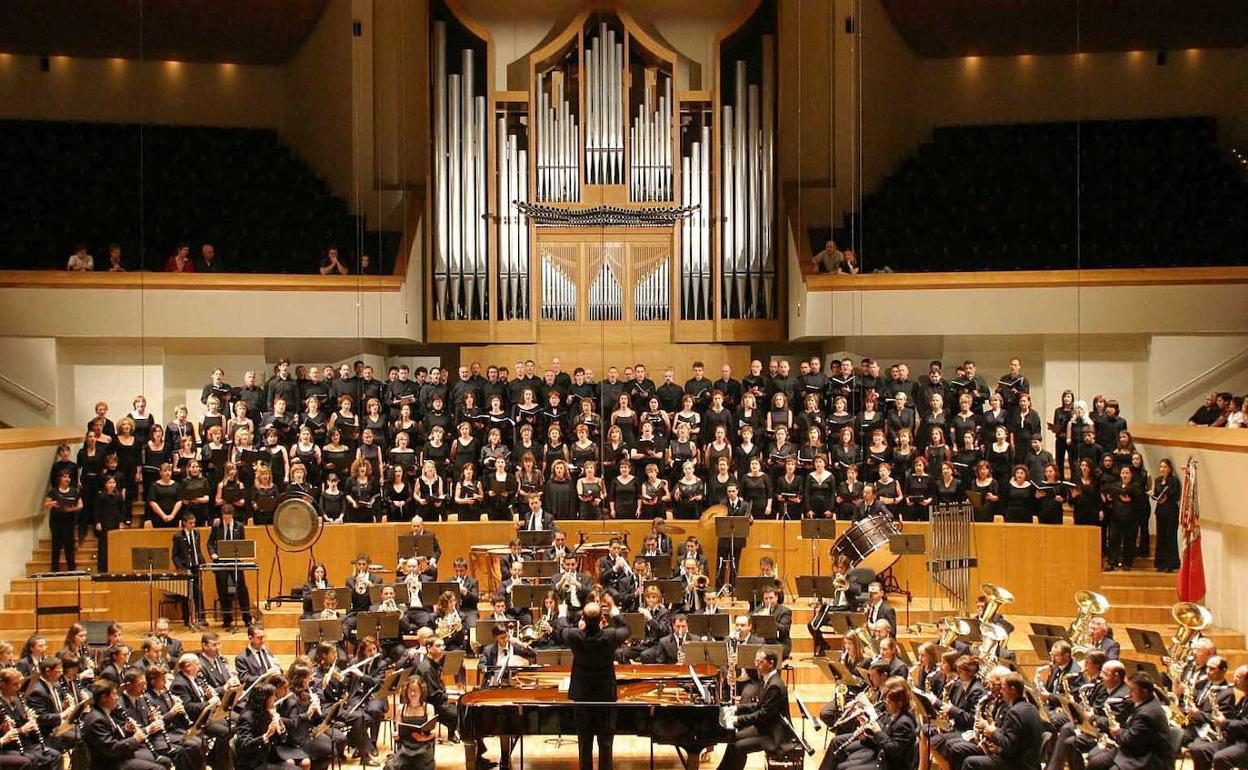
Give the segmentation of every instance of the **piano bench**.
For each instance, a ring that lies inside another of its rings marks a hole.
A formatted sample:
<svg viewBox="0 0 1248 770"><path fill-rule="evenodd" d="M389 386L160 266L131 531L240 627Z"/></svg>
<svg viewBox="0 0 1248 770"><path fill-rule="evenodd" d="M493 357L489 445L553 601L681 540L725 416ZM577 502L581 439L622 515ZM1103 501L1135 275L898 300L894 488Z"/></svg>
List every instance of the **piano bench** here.
<svg viewBox="0 0 1248 770"><path fill-rule="evenodd" d="M775 751L767 751L764 755L767 770L802 770L806 757L805 753L801 747L791 743L787 743Z"/></svg>

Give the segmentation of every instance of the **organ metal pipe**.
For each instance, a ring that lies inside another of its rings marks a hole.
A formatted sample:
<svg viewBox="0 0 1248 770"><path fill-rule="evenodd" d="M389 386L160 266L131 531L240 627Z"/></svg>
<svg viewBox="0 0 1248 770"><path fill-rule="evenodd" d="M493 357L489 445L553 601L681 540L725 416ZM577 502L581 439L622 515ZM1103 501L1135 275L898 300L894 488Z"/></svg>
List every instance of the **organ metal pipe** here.
<svg viewBox="0 0 1248 770"><path fill-rule="evenodd" d="M773 244L774 148L775 131L774 127L775 99L774 87L775 79L775 36L765 34L762 39L762 118L763 122L761 156L763 171L761 205L763 228L761 243L763 255L764 284L771 280L775 265L775 257ZM763 296L762 315L768 318L775 316L771 287L767 285Z"/></svg>
<svg viewBox="0 0 1248 770"><path fill-rule="evenodd" d="M698 243L698 268L701 290L697 292L699 312L698 318L708 319L712 316L711 305L711 235L713 231L711 225L711 187L710 182L712 173L710 160L711 144L711 126L703 125L698 151L700 159L698 181L700 185L698 196L699 208L696 215L699 224Z"/></svg>
<svg viewBox="0 0 1248 770"><path fill-rule="evenodd" d="M487 243L488 231L486 217L488 206L488 194L486 154L487 150L486 113L486 99L479 95L475 100L474 116L476 131L476 140L474 148L474 155L476 163L475 184L475 207L474 218L472 223L476 230L476 244L477 248L475 280L480 307L477 317L483 319L489 318L488 273Z"/></svg>
<svg viewBox="0 0 1248 770"><path fill-rule="evenodd" d="M462 198L460 188L463 179L461 171L461 154L458 149L461 138L460 126L461 112L459 107L461 90L459 74L448 76L448 164L447 168L448 192L448 228L449 250L448 264L450 291L448 306L448 317L454 319L459 318L461 309L459 301L462 272Z"/></svg>
<svg viewBox="0 0 1248 770"><path fill-rule="evenodd" d="M745 138L745 156L747 160L746 188L747 212L746 220L748 249L745 262L743 280L739 278L739 294L742 305L742 317L753 317L760 289L756 282L759 277L760 258L759 245L759 157L757 152L759 131L758 90L756 85L751 84L747 88L747 132Z"/></svg>
<svg viewBox="0 0 1248 770"><path fill-rule="evenodd" d="M473 107L473 58L470 49L461 52L461 67L459 107L462 113L460 120L460 172L463 178L460 185L461 201L461 216L459 221L462 241L461 264L461 279L464 284L464 304L461 310L461 316L472 319L475 300L475 289L476 229L473 223L475 202L473 173L474 169L472 142L475 133Z"/></svg>
<svg viewBox="0 0 1248 770"><path fill-rule="evenodd" d="M446 155L446 123L447 113L446 90L446 22L437 22L434 26L433 54L434 78L434 118L433 122L435 157L435 200L437 232L434 241L434 288L433 292L434 318L440 320L446 318L447 308L448 236Z"/></svg>
<svg viewBox="0 0 1248 770"><path fill-rule="evenodd" d="M720 147L722 160L720 177L721 199L721 253L720 257L721 273L721 314L726 317L731 317L731 293L730 289L735 262L735 244L736 226L735 203L735 173L733 159L734 111L732 105L727 105L722 108Z"/></svg>

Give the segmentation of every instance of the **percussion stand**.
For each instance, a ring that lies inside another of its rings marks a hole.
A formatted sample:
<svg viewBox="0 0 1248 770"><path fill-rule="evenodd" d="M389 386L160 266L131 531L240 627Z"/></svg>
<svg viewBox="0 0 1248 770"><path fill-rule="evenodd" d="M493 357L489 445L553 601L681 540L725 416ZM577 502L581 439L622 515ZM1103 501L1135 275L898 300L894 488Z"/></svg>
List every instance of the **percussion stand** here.
<svg viewBox="0 0 1248 770"><path fill-rule="evenodd" d="M910 555L924 556L926 552L926 537L921 534L898 534L888 537L889 547L893 554L902 557ZM886 593L897 593L906 596L906 626L909 633L915 632L910 622L911 605L913 600L913 595L909 588L909 579L907 579L907 587L903 590L897 580L891 566L879 579Z"/></svg>

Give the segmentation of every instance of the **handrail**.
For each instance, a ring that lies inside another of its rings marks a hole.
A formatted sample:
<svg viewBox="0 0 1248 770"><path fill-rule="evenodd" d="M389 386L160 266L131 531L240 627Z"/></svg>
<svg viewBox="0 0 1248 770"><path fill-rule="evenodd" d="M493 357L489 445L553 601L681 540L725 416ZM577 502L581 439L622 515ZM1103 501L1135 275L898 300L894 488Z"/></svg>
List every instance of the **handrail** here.
<svg viewBox="0 0 1248 770"><path fill-rule="evenodd" d="M1248 347L1235 353L1201 372L1157 399L1156 406L1159 410L1165 411L1166 402L1235 362L1248 355Z"/></svg>
<svg viewBox="0 0 1248 770"><path fill-rule="evenodd" d="M4 375L0 373L0 384L4 384L6 390L14 392L17 397L25 402L38 408L42 411L49 411L55 409L55 403L48 400L32 390Z"/></svg>
<svg viewBox="0 0 1248 770"><path fill-rule="evenodd" d="M810 292L893 291L1044 288L1073 288L1088 289L1100 287L1200 285L1222 286L1248 283L1248 267L1168 267L1164 268L1104 268L1061 270L1025 270L907 273L877 273L848 275L832 274L815 274L806 269L802 276Z"/></svg>

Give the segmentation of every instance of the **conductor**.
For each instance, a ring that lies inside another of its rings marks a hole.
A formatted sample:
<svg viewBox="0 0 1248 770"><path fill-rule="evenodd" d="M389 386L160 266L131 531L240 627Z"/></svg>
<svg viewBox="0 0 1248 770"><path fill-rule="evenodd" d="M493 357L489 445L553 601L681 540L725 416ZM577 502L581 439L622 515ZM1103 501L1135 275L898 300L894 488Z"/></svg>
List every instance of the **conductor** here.
<svg viewBox="0 0 1248 770"><path fill-rule="evenodd" d="M629 634L628 627L621 621L615 621L603 615L599 603L590 601L583 606L581 619L576 626L565 626L558 632L560 640L572 650L573 660L568 697L573 701L600 703L615 702L617 697L614 663L616 649L626 642ZM595 736L598 743L600 770L611 770L615 720L613 710L594 708L577 708L576 715L580 764L580 770L593 770L593 748Z"/></svg>

